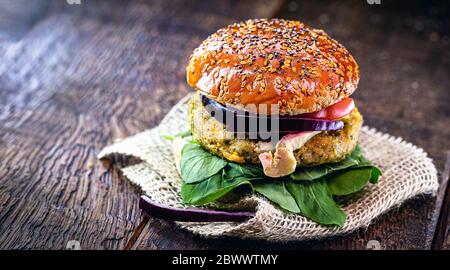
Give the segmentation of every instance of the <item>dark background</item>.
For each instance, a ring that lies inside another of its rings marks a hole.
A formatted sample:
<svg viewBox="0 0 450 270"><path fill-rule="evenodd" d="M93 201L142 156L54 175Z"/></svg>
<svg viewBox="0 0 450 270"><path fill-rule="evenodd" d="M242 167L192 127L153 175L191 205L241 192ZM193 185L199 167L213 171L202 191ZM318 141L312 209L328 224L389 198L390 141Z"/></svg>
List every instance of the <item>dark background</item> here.
<svg viewBox="0 0 450 270"><path fill-rule="evenodd" d="M379 240L383 249L450 249L448 180L450 149L450 7L447 1L381 1L380 5L370 5L364 0L342 1L289 1L277 0L239 1L131 1L81 0L81 5L69 5L66 1L26 0L0 0L0 249L65 249L69 240L78 240L82 249L212 249L245 249L249 248L278 249L365 249L369 240ZM142 216L137 205L140 191L118 173L117 168L126 162L118 158L109 164L98 161L95 154L105 145L158 124L170 107L191 90L185 82L185 67L190 53L205 38L219 28L240 20L258 17L276 17L300 20L316 28L321 28L338 40L356 57L361 70L361 81L354 97L365 118L366 124L420 146L432 157L439 172L441 186L437 197L422 196L409 201L379 218L368 228L347 235L323 240L281 244L225 238L216 240L200 238L177 228L174 224Z"/></svg>

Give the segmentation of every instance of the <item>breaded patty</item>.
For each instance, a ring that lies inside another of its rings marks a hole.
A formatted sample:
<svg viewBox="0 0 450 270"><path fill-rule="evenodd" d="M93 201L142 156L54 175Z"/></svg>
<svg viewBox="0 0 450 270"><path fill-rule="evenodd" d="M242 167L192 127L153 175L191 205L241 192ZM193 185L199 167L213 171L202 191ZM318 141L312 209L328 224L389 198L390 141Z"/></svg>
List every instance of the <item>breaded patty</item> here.
<svg viewBox="0 0 450 270"><path fill-rule="evenodd" d="M227 131L224 124L211 117L209 113L204 107L201 100L201 96L198 92L191 99L189 103L189 119L193 138L197 141L207 150L228 160L240 163L245 163L260 164L258 156L263 151L258 148L258 141L250 139L237 139L233 133ZM324 131L315 136L311 139L301 148L293 152L299 166L312 166L327 163L339 162L347 157L353 150L357 143L363 120L361 115L355 107L352 113L341 119L344 123L344 127L342 130L328 131Z"/></svg>

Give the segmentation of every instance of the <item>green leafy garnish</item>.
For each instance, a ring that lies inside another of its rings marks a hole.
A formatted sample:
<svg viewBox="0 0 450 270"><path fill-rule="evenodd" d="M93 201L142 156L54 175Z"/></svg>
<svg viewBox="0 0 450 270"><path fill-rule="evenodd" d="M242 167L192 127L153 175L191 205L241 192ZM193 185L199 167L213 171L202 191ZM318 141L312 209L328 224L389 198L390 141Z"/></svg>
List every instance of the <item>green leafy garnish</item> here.
<svg viewBox="0 0 450 270"><path fill-rule="evenodd" d="M300 213L300 209L295 199L286 187L285 181L269 180L263 181L257 181L253 183L254 190L278 205L282 208L290 212L296 213Z"/></svg>
<svg viewBox="0 0 450 270"><path fill-rule="evenodd" d="M363 162L367 162L363 157L359 146L357 146L350 156L341 162L325 164L312 167L298 167L296 171L289 176L294 180L300 180L309 181L313 180L318 179L333 172L353 167Z"/></svg>
<svg viewBox="0 0 450 270"><path fill-rule="evenodd" d="M209 152L204 150L200 145L188 143L183 148L182 153L182 157L180 165L181 172L184 183L193 183L200 182L207 179L221 171L228 163L228 162Z"/></svg>
<svg viewBox="0 0 450 270"><path fill-rule="evenodd" d="M349 170L337 173L326 178L329 178L327 182L330 192L334 195L348 195L356 192L362 189L368 183L371 178L372 168L368 167L361 168L356 168Z"/></svg>
<svg viewBox="0 0 450 270"><path fill-rule="evenodd" d="M210 203L222 197L237 187L246 184L251 184L244 178L237 178L230 181L224 180L223 176L220 172L214 175L201 182L193 184L183 184L181 188L181 195L184 203L188 204L197 205L201 205Z"/></svg>
<svg viewBox="0 0 450 270"><path fill-rule="evenodd" d="M216 201L240 186L248 186L250 190L258 193L288 212L302 215L320 224L329 225L343 226L346 218L344 211L335 203L333 196L342 196L351 194L360 190L369 183L376 184L381 174L380 170L363 157L361 150L358 146L348 158L341 162L305 168L299 168L291 175L277 179L266 177L261 167L252 165L232 163L204 150L199 144L189 143L183 147L180 168L183 181L181 189L181 196L184 203L194 205L203 205Z"/></svg>
<svg viewBox="0 0 450 270"><path fill-rule="evenodd" d="M256 166L250 165L245 165L233 163L228 163L229 169L224 176L226 181L227 180L234 180L237 178L244 178L248 180L256 180L265 178L262 168Z"/></svg>
<svg viewBox="0 0 450 270"><path fill-rule="evenodd" d="M165 139L171 141L173 141L175 138L180 137L182 138L187 137L191 135L191 132L188 128L188 130L186 130L174 135L160 135Z"/></svg>
<svg viewBox="0 0 450 270"><path fill-rule="evenodd" d="M378 183L378 180L381 175L382 175L382 171L377 167L376 166L372 166L371 169L372 169L371 172L371 176L370 180L369 180L371 184L375 184Z"/></svg>
<svg viewBox="0 0 450 270"><path fill-rule="evenodd" d="M312 220L324 225L337 225L341 227L343 226L346 218L344 211L334 202L332 195L327 186L324 180L318 180L316 181L308 182L301 184L296 183L292 181L286 185L289 192L293 195L302 214Z"/></svg>
<svg viewBox="0 0 450 270"><path fill-rule="evenodd" d="M268 180L252 182L254 190L287 211L300 214L311 219L312 220L324 225L334 225L343 226L346 215L333 200L332 195L323 179L315 181L302 182L289 180L290 179L281 179L279 180Z"/></svg>

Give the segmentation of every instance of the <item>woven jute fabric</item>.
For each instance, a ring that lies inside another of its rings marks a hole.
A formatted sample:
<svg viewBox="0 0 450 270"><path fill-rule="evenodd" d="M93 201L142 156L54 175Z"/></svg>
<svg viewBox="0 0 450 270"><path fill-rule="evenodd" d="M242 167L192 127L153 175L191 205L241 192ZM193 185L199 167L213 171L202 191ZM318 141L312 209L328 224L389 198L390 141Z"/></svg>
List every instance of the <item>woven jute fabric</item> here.
<svg viewBox="0 0 450 270"><path fill-rule="evenodd" d="M359 192L349 196L339 198L339 202L348 216L342 228L322 226L299 215L286 213L265 199L255 194L231 205L225 205L215 204L213 207L235 209L252 209L256 212L255 217L245 222L239 223L230 222L208 223L177 222L179 226L197 234L208 237L231 236L262 239L270 241L287 241L319 238L346 233L362 227L367 227L375 218L408 199L421 194L435 194L438 187L437 173L432 161L423 150L399 138L378 132L374 129L364 126L361 133L359 142L366 157L382 169L383 173L377 185L369 185ZM141 187L144 193L154 201L164 205L176 207L187 207L182 204L179 193L181 184L181 179L175 165L171 142L163 138L162 135L172 135L187 129L187 102L190 96L186 96L176 105L171 110L158 126L122 140L104 148L99 154L98 158L106 158L112 154L130 156L138 158L143 161L137 164L124 167L120 169L131 182Z"/></svg>

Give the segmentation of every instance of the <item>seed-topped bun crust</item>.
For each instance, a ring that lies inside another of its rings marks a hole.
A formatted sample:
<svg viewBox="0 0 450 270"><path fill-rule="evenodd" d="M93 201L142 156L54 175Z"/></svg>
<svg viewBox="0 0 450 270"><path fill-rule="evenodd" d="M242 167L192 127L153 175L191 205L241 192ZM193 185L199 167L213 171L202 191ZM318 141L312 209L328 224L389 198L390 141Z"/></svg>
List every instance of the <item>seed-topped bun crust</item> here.
<svg viewBox="0 0 450 270"><path fill-rule="evenodd" d="M235 108L258 112L258 104L279 105L279 115L293 115L317 111L327 107L351 95L356 88L359 81L359 68L354 59L344 47L321 30L310 28L300 22L277 19L257 19L234 24L219 30L207 38L192 54L187 69L187 80L190 85L212 99Z"/></svg>

